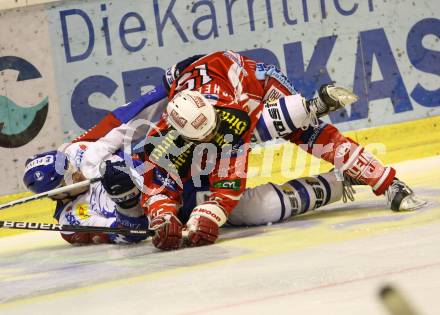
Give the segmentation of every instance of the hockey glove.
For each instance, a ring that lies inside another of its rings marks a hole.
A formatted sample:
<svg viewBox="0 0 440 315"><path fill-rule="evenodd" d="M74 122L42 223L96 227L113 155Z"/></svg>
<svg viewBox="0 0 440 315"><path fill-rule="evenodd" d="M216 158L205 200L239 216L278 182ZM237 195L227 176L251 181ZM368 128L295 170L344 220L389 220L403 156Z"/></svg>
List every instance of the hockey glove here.
<svg viewBox="0 0 440 315"><path fill-rule="evenodd" d="M194 208L186 225L185 229L188 233L188 246L202 246L215 243L219 235L219 227L225 223L227 219L225 212L216 204L207 204L205 203Z"/></svg>
<svg viewBox="0 0 440 315"><path fill-rule="evenodd" d="M153 237L152 241L155 247L162 250L174 250L180 248L182 243L182 224L178 218L172 213L167 212L159 214L151 219L150 218L150 222L149 229L154 230L155 234Z"/></svg>

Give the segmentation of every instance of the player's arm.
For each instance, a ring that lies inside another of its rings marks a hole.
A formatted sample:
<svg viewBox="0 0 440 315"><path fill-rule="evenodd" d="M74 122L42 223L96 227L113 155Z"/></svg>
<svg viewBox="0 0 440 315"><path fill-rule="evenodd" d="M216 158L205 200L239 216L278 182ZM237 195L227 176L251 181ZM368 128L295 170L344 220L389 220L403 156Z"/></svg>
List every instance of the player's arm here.
<svg viewBox="0 0 440 315"><path fill-rule="evenodd" d="M128 140L130 143L140 137L145 135L147 131L157 119L157 117L163 110L167 102L165 89L160 85L135 100L117 108L108 114L94 126L90 129L71 142L62 146L59 151L62 151L77 169L81 170L88 179L100 176L98 166L101 162L108 159L119 150L124 147L124 141ZM126 137L131 137L131 139L126 139Z"/></svg>
<svg viewBox="0 0 440 315"><path fill-rule="evenodd" d="M237 205L246 187L246 175L248 163L250 131L243 138L243 145L238 149L233 149L225 157L218 160L214 170L209 176L211 194L209 200L196 206L192 211L185 228L188 232L188 240L190 246L199 246L208 245L214 243L218 237L220 227L225 224L229 216Z"/></svg>
<svg viewBox="0 0 440 315"><path fill-rule="evenodd" d="M141 202L145 212L149 220L149 228L155 231L152 241L155 247L164 250L170 250L177 249L181 246L182 238L182 224L177 217L181 201L180 197L181 193L181 189L169 174L158 166L154 166L144 174L144 183Z"/></svg>

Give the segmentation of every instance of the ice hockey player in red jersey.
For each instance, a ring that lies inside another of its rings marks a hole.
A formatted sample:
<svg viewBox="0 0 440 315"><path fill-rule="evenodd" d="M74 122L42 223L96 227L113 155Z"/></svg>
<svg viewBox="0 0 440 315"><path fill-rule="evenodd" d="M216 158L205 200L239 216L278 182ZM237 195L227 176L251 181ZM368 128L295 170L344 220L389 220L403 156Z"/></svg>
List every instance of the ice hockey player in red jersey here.
<svg viewBox="0 0 440 315"><path fill-rule="evenodd" d="M152 242L156 247L167 250L179 248L182 243L182 232L187 233L189 246L197 246L215 243L219 233L219 227L225 224L242 196L246 183L247 158L252 132L260 142L281 138L306 147L310 153L335 165L352 183L370 185L376 195L387 194L392 209L396 211L416 209L424 204L404 183L395 178L395 169L384 166L361 146L354 141L343 136L333 125L322 122L319 117L357 101L356 95L343 88L327 85L321 87L318 98L308 101L297 93L287 78L274 66L262 64L231 51L220 51L208 55L189 58L168 70L165 78L169 88L169 103L156 131L148 135L147 140L151 142L145 147L149 162L156 166L145 174L144 181L153 186L142 194L143 204L150 219L150 228L157 230ZM177 218L182 216L181 210L182 195L188 186L199 187L208 184L210 192L208 199L198 203L186 213L187 221L185 225ZM304 191L297 181L275 188L275 193L289 194L284 190L287 185L289 190Z"/></svg>
<svg viewBox="0 0 440 315"><path fill-rule="evenodd" d="M71 178L73 182L103 176L101 182L54 197L58 201L54 216L57 221L63 224L87 226L123 226L131 228L146 227L148 222L139 206L139 192L142 186L137 180L139 171L142 172L141 161L131 154L126 155L121 151L126 143L137 143L145 134L146 122L150 122L152 127L164 109L167 102L165 90L161 87L157 87L139 98L112 111L93 127L71 142L61 146L58 152L54 151L40 153L29 159L26 164L24 182L31 191L38 193L49 190L62 185ZM249 226L280 222L294 215L301 214L339 200L343 197L345 189L342 182L337 179L335 172L329 172L318 176L295 179L284 185L268 184L246 189L228 221L230 225ZM131 243L141 241L142 237L128 237L115 234L89 233L71 233L63 232L62 237L71 244ZM188 213L198 204L207 199L209 194L209 182L204 181L198 188L187 184L182 194L182 203L178 214L181 221L186 222ZM168 187L172 187L173 182L156 169L151 183L145 183L145 187L150 188L156 183L167 183ZM237 181L219 180L214 185L238 190ZM102 165L106 165L104 174L99 173Z"/></svg>

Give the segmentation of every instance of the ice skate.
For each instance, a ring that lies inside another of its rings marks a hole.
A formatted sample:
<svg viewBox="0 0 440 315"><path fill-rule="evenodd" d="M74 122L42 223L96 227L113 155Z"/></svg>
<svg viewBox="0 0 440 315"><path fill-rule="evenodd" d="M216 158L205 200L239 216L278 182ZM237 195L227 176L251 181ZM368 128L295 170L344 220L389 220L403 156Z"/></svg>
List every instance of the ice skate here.
<svg viewBox="0 0 440 315"><path fill-rule="evenodd" d="M315 112L318 118L327 115L329 112L338 110L354 103L358 100L358 96L352 92L345 88L336 86L332 84L327 84L321 86L319 90L318 97L312 99L308 101L309 109L311 112Z"/></svg>
<svg viewBox="0 0 440 315"><path fill-rule="evenodd" d="M420 208L424 206L427 202L416 196L412 190L403 182L396 178L395 178L390 186L386 191L385 194L387 198L387 202L391 209L392 210L397 212L404 211L412 211Z"/></svg>

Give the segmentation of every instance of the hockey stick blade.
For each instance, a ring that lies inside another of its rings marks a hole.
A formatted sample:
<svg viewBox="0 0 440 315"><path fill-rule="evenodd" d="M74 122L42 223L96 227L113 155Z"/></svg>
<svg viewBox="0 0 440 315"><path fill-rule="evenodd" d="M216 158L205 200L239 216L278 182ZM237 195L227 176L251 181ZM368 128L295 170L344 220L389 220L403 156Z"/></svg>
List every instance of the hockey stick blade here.
<svg viewBox="0 0 440 315"><path fill-rule="evenodd" d="M0 221L0 228L14 229L31 230L51 231L66 232L77 232L100 233L112 233L126 235L145 235L150 236L154 235L154 231L147 229L139 229L117 228L104 227L88 226L77 226L45 223L29 222L5 221Z"/></svg>
<svg viewBox="0 0 440 315"><path fill-rule="evenodd" d="M87 180L76 183L66 186L54 189L49 191L23 198L11 201L12 202L5 203L0 205L0 210L12 207L21 204L41 199L50 197L79 188L85 187L100 180L100 178L96 178L88 180Z"/></svg>

